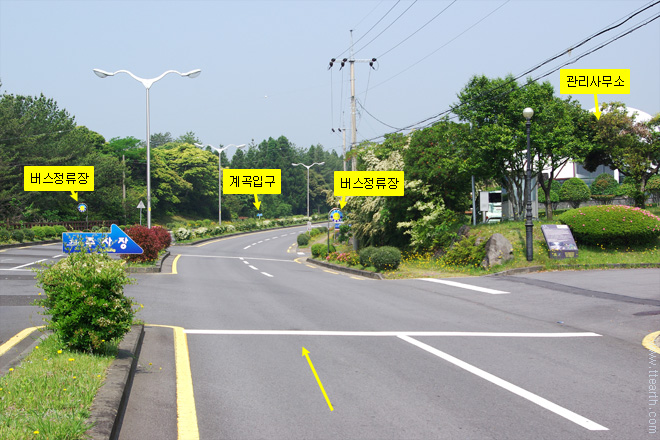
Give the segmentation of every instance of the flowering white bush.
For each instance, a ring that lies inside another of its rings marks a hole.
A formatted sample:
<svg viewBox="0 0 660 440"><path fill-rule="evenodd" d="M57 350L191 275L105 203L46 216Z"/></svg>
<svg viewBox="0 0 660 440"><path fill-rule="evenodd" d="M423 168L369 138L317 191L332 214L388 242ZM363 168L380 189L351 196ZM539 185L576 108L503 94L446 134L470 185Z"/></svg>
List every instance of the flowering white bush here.
<svg viewBox="0 0 660 440"><path fill-rule="evenodd" d="M186 228L179 228L174 231L174 233L175 239L179 241L184 240L191 238L192 232L192 231Z"/></svg>
<svg viewBox="0 0 660 440"><path fill-rule="evenodd" d="M200 227L193 230L193 236L196 237L201 237L207 234L209 230L208 228L204 227Z"/></svg>

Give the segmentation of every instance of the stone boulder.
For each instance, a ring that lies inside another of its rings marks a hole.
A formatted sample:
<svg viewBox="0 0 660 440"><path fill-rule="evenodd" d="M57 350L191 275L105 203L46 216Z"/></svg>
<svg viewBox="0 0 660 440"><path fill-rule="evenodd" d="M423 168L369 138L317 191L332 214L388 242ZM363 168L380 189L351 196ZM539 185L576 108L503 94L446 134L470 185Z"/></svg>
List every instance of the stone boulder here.
<svg viewBox="0 0 660 440"><path fill-rule="evenodd" d="M502 234L496 233L490 237L486 243L485 248L486 253L481 265L487 269L495 265L498 265L513 258L513 248L511 243Z"/></svg>

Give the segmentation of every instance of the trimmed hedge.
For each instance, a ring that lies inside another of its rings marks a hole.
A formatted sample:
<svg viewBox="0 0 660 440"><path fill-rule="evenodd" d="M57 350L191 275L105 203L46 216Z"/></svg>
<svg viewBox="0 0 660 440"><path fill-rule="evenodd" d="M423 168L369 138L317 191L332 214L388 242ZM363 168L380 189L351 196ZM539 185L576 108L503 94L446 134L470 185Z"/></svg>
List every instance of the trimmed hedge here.
<svg viewBox="0 0 660 440"><path fill-rule="evenodd" d="M300 246L304 246L308 245L310 240L310 236L308 234L304 233L303 234L299 234L297 237L297 244Z"/></svg>
<svg viewBox="0 0 660 440"><path fill-rule="evenodd" d="M610 246L623 246L649 243L656 239L660 236L660 218L645 210L638 208L620 205L612 206L594 206L570 210L558 217L561 222L569 226L577 242L584 244Z"/></svg>
<svg viewBox="0 0 660 440"><path fill-rule="evenodd" d="M376 247L368 246L370 247L363 248L359 253L359 260L361 265L365 267L373 266L371 259L377 248Z"/></svg>
<svg viewBox="0 0 660 440"><path fill-rule="evenodd" d="M126 229L125 233L139 245L143 250L143 254L128 254L123 257L129 261L139 262L150 261L155 261L158 257L159 252L169 246L170 237L167 231L160 227L154 227L150 229L144 226L139 225L135 225ZM167 233L167 238L163 235Z"/></svg>
<svg viewBox="0 0 660 440"><path fill-rule="evenodd" d="M325 243L316 243L311 246L311 248L312 256L316 258L321 258L325 259L327 257L328 253L328 245ZM330 244L330 251L331 253L336 251L334 245Z"/></svg>
<svg viewBox="0 0 660 440"><path fill-rule="evenodd" d="M371 257L371 261L373 265L378 271L391 270L396 270L400 264L401 260L401 253L399 249L394 247L388 246L383 246L385 247L376 248L376 250Z"/></svg>
<svg viewBox="0 0 660 440"><path fill-rule="evenodd" d="M559 192L560 200L569 202L574 208L578 208L581 202L590 200L591 192L587 184L579 178L575 177L574 178L568 179L562 186Z"/></svg>

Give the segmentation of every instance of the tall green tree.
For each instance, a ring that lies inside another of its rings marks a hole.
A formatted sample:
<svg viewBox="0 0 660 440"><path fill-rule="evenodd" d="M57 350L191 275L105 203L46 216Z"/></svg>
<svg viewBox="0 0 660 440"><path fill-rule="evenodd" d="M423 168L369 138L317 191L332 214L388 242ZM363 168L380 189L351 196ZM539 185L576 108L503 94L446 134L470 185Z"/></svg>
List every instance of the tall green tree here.
<svg viewBox="0 0 660 440"><path fill-rule="evenodd" d="M635 182L636 190L633 195L637 207L645 207L646 193L646 185L651 177L658 174L660 170L660 114L655 115L651 120L645 123L636 120L636 115L628 116L625 104L621 102L602 103L601 109L602 113L600 119L595 123L594 149L588 157L584 167L589 170L594 170L600 163L619 170Z"/></svg>

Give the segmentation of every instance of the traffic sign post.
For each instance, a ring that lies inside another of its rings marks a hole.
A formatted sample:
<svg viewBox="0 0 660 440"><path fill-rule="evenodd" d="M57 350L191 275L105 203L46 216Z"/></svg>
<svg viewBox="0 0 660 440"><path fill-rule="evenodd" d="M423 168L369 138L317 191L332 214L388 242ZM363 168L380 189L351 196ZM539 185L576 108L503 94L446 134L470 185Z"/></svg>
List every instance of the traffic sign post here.
<svg viewBox="0 0 660 440"><path fill-rule="evenodd" d="M141 199L137 207L139 210L140 208L140 225L142 225L142 209L146 208L142 200Z"/></svg>
<svg viewBox="0 0 660 440"><path fill-rule="evenodd" d="M110 233L62 233L63 243L63 253L72 253L79 252L85 247L89 253L101 250L109 253L124 254L143 254L143 249L116 225L112 224Z"/></svg>

